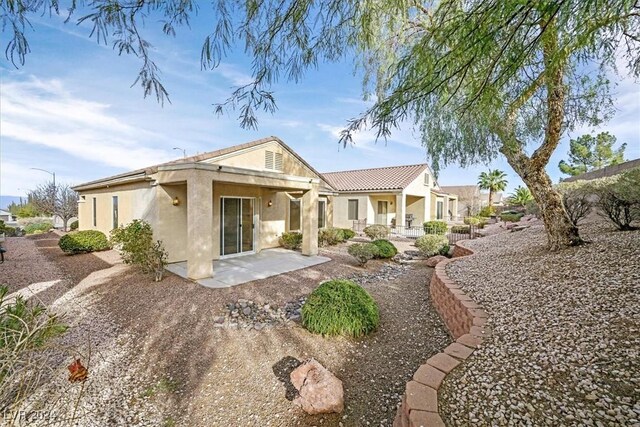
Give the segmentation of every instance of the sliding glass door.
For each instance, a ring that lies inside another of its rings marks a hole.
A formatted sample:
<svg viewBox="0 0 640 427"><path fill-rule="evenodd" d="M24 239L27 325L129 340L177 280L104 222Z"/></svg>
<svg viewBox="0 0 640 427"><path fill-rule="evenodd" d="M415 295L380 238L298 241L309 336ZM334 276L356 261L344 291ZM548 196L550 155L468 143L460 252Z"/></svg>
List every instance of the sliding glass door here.
<svg viewBox="0 0 640 427"><path fill-rule="evenodd" d="M254 251L254 198L235 198L225 197L221 199L221 256L231 255Z"/></svg>

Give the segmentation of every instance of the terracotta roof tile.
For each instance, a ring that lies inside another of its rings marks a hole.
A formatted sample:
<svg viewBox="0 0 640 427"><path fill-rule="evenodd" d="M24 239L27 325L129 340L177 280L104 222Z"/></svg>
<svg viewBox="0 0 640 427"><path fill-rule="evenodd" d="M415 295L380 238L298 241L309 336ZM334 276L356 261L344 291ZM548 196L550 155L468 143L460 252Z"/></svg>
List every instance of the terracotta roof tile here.
<svg viewBox="0 0 640 427"><path fill-rule="evenodd" d="M321 176L337 191L369 191L392 190L400 190L406 187L428 168L428 164L419 164L417 165L411 165L366 169L325 173Z"/></svg>

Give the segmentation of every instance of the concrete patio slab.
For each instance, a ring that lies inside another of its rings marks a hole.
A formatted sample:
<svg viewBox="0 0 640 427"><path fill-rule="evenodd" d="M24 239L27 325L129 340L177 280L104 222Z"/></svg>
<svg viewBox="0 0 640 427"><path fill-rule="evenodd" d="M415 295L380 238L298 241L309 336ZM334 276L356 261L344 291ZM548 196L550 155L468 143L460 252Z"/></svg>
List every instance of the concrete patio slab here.
<svg viewBox="0 0 640 427"><path fill-rule="evenodd" d="M327 262L330 258L319 256L305 256L298 252L279 248L264 250L257 254L247 255L213 261L213 277L198 280L197 282L205 287L216 288L225 288L309 267ZM186 262L171 263L165 268L171 272L182 277L187 278Z"/></svg>

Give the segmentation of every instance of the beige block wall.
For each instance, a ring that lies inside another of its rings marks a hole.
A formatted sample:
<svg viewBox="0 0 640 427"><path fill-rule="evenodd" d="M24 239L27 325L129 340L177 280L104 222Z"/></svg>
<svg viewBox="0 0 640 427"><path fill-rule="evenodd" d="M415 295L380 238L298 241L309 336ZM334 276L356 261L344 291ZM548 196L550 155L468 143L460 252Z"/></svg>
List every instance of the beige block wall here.
<svg viewBox="0 0 640 427"><path fill-rule="evenodd" d="M113 227L113 196L118 196L118 225L126 224L135 219L143 219L153 224L157 217L155 198L156 189L147 182L136 183L116 186L108 188L92 190L80 192L80 200L78 204L78 212L79 230L99 230L108 236ZM93 222L93 197L96 197L96 226Z"/></svg>
<svg viewBox="0 0 640 427"><path fill-rule="evenodd" d="M185 182L184 184L168 185L157 185L156 190L158 213L157 220L152 224L156 238L162 240L168 253L168 262L175 262L187 260L187 211L188 207L187 186ZM178 206L173 206L173 201L176 196L180 202Z"/></svg>

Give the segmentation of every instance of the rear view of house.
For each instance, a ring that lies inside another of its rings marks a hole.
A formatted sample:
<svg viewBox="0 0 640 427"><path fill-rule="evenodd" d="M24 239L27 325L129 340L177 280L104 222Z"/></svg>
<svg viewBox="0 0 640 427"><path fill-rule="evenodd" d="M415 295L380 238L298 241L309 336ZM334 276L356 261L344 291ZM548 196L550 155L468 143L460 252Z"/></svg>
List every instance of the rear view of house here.
<svg viewBox="0 0 640 427"><path fill-rule="evenodd" d="M96 229L108 234L113 228L136 219L146 220L152 225L155 238L162 240L169 254L169 262L187 261L187 276L193 280L211 277L213 272L212 260L256 252L279 245L278 238L284 231L299 231L303 233L302 253L314 256L317 252L317 229L328 224L327 199L333 192L312 167L278 138L270 137L237 146L210 152L83 184L73 188L80 194L79 211L79 230Z"/></svg>

